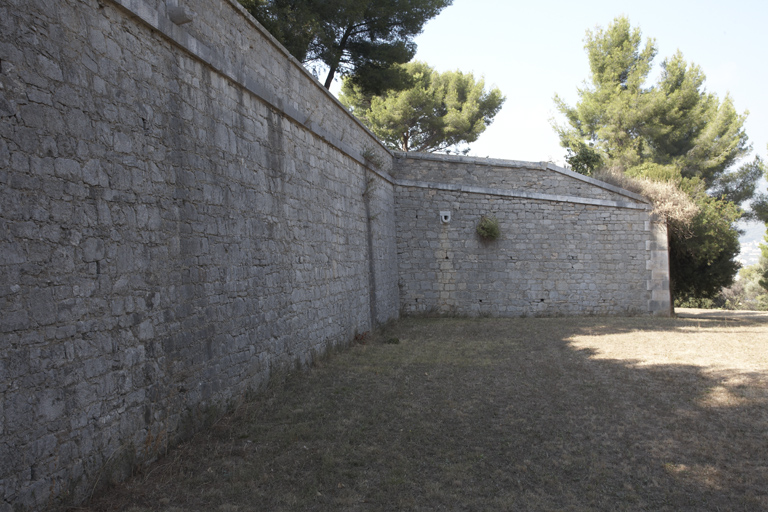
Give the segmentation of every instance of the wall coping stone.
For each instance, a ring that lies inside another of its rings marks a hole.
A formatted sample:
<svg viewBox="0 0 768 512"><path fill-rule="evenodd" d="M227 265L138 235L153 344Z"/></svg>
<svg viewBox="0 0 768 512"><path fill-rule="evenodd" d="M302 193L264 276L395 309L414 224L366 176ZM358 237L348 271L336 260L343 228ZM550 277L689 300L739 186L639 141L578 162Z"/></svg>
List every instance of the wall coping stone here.
<svg viewBox="0 0 768 512"><path fill-rule="evenodd" d="M395 181L396 186L423 188L467 193L491 195L514 198L520 198L577 204L608 207L642 210L652 210L651 206L645 203L639 204L631 202L615 201L569 196L528 192L494 188L489 188L465 185L445 184L403 179L399 179Z"/></svg>
<svg viewBox="0 0 768 512"><path fill-rule="evenodd" d="M438 161L449 163L460 163L478 165L484 165L490 167L536 169L552 171L590 184L597 187L616 193L640 202L650 205L651 201L640 195L610 184L575 172L556 165L550 162L533 162L477 157L472 157L457 155L447 155L427 153L393 152L395 159L412 159ZM514 197L526 197L524 196L510 196Z"/></svg>
<svg viewBox="0 0 768 512"><path fill-rule="evenodd" d="M338 150L390 183L394 184L393 178L385 171L369 164L360 151L311 118L314 112L304 113L284 103L282 99L272 91L262 85L259 80L245 73L245 68L227 60L214 49L206 45L185 30L185 25L178 25L171 20L171 8L176 6L176 2L171 0L165 2L166 12L162 13L143 0L109 0L140 20L200 61L215 71L231 80L291 120L314 134ZM391 155L393 154L361 121L345 108L333 94L328 90L259 23L247 11L237 0L223 0L235 9L258 31L273 45L317 88L331 100L356 124L369 135L372 141Z"/></svg>

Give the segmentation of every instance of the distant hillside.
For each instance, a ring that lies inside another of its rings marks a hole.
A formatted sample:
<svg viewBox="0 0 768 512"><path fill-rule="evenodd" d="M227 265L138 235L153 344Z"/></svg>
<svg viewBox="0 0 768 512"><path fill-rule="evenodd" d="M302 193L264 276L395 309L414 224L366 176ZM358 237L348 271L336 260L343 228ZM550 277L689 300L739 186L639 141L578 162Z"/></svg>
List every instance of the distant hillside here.
<svg viewBox="0 0 768 512"><path fill-rule="evenodd" d="M741 223L738 227L746 232L739 238L741 246L741 251L737 259L741 262L744 267L758 263L761 252L759 245L763 243L766 230L766 226L762 223L752 222L750 223Z"/></svg>

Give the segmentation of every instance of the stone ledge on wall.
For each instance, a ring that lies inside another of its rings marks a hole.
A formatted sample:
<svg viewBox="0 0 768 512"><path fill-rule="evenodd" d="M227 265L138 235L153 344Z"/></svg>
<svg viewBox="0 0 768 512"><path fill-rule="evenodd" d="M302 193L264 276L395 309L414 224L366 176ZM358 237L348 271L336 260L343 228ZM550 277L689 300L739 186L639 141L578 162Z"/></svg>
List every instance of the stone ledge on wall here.
<svg viewBox="0 0 768 512"><path fill-rule="evenodd" d="M543 162L527 162L446 155L395 153L396 206L402 313L407 314L433 312L473 316L480 315L499 316L605 314L669 314L668 268L666 262L666 239L662 228L652 223L652 204L641 196ZM502 235L495 241L479 240L475 226L487 214L496 218ZM581 196L561 192L577 190ZM492 182L496 186L480 186Z"/></svg>
<svg viewBox="0 0 768 512"><path fill-rule="evenodd" d="M313 119L314 111L304 112L296 108L276 91L267 86L264 82L248 74L244 65L240 62L234 62L223 55L215 48L202 42L189 32L190 25L179 25L173 22L169 7L172 2L167 2L165 12L154 7L145 0L109 0L161 34L212 69L236 83L294 122L302 126L387 181L392 182L391 176L383 169L370 165L368 160L364 157L365 149L346 141L337 132L327 129L323 123ZM265 29L235 0L220 0L231 5L268 41L283 54L284 58L300 73L313 84L319 92L325 96L323 100L335 103L338 110L345 113L349 121L357 125L357 129L367 133L370 139L368 148L375 145L377 153L383 152L391 158L391 152L353 115L323 86Z"/></svg>
<svg viewBox="0 0 768 512"><path fill-rule="evenodd" d="M461 192L477 194L482 194L502 197L528 199L535 199L547 201L610 207L642 210L651 211L651 206L645 203L637 204L639 203L624 201L613 201L562 195L558 195L511 190L496 188L489 188L464 185L459 185L427 182L404 179L396 179L395 184L402 187L410 187Z"/></svg>
<svg viewBox="0 0 768 512"><path fill-rule="evenodd" d="M650 205L650 201L643 196L610 184L575 172L556 165L550 162L534 162L455 155L446 155L431 153L396 152L392 153L397 162L407 159L449 163L459 163L467 165L473 165L504 169L534 169L554 172L612 192L624 196L638 202Z"/></svg>

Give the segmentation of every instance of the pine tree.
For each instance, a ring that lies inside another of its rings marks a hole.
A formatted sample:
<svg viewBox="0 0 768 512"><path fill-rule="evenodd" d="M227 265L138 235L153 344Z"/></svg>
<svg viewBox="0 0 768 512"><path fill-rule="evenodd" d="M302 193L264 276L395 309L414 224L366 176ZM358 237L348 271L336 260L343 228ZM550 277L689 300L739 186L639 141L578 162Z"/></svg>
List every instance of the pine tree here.
<svg viewBox="0 0 768 512"><path fill-rule="evenodd" d="M366 91L379 94L391 88L405 86L402 73L391 65L406 63L412 59L417 49L412 39L421 32L425 23L451 4L451 0L240 0L244 7L287 48L292 55L315 71L326 71L324 84L327 89L338 74L350 76L357 85Z"/></svg>
<svg viewBox="0 0 768 512"><path fill-rule="evenodd" d="M743 215L738 205L754 197L756 182L766 168L759 157L737 169L733 167L752 150L743 127L748 113L738 114L729 95L722 100L704 89L705 75L698 66L686 62L680 51L663 61L661 77L656 84L647 84L657 50L654 39L643 41L640 30L631 26L627 18L619 17L605 30L588 31L585 41L591 72L590 85L578 91L580 100L572 107L555 95L557 109L565 116L566 124L555 128L567 153L566 159L575 171L588 174L599 168L614 168L633 176L673 182L692 196L700 211L687 230L671 230L670 257L673 291L678 299L710 297L732 281L740 265L734 260L739 251L738 234L734 223Z"/></svg>
<svg viewBox="0 0 768 512"><path fill-rule="evenodd" d="M498 88L486 89L484 79L476 80L472 74L466 74L459 71L438 72L423 62L413 62L400 67L408 78L411 86L399 91L390 91L380 95L368 95L350 79L345 79L339 99L346 106L392 149L417 152L456 151L467 150L466 144L474 142L491 122L506 100Z"/></svg>
<svg viewBox="0 0 768 512"><path fill-rule="evenodd" d="M762 276L759 282L760 286L768 292L768 231L763 239L765 243L760 245L761 253L761 257L759 262L761 269Z"/></svg>

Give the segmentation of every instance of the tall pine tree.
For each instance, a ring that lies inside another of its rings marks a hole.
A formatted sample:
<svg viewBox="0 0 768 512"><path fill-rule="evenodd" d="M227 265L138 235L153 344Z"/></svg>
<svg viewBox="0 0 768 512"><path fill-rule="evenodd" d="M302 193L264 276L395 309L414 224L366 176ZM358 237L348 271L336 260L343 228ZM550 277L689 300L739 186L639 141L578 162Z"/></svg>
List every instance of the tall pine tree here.
<svg viewBox="0 0 768 512"><path fill-rule="evenodd" d="M468 150L467 144L475 141L499 112L505 100L499 88L486 89L484 79L476 80L472 74L456 71L438 72L423 62L416 61L398 67L402 70L410 83L404 90L389 91L381 95L368 95L350 79L345 79L339 100L369 127L386 145L395 150L423 152L450 151L460 152Z"/></svg>
<svg viewBox="0 0 768 512"><path fill-rule="evenodd" d="M325 72L324 86L328 88L338 74L350 76L356 85L372 93L380 94L389 89L404 87L405 78L401 70L392 65L406 63L414 57L416 48L412 39L421 32L425 23L451 4L451 0L240 0L246 9L261 23L301 62L316 70Z"/></svg>
<svg viewBox="0 0 768 512"><path fill-rule="evenodd" d="M606 28L587 32L585 43L591 70L590 85L578 91L579 99L575 106L570 106L555 95L556 106L566 119L566 124L555 128L568 154L566 158L574 170L588 174L599 168L613 168L634 176L672 181L689 193L699 206L700 212L687 231L672 230L670 253L673 291L677 299L710 297L732 281L739 267L735 259L739 252L738 235L735 225L741 214L738 205L754 196L756 182L765 168L759 158L734 170L735 165L752 150L743 127L747 113L738 114L729 95L721 100L704 89L705 75L698 66L686 62L679 51L661 63L662 72L657 84L647 84L657 50L654 39L643 41L640 30L631 26L628 18L618 17Z"/></svg>

